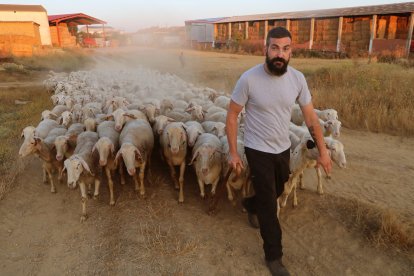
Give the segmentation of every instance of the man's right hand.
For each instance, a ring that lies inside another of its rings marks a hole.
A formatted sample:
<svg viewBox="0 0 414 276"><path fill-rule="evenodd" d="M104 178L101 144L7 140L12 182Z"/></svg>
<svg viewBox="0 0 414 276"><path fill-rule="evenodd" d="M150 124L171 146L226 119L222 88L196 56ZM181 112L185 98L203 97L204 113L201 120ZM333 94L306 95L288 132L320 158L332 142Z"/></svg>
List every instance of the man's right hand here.
<svg viewBox="0 0 414 276"><path fill-rule="evenodd" d="M243 163L238 153L234 153L236 154L230 154L228 164L229 162L229 167L230 167L235 171L237 175L240 175L241 171L245 168L244 167Z"/></svg>

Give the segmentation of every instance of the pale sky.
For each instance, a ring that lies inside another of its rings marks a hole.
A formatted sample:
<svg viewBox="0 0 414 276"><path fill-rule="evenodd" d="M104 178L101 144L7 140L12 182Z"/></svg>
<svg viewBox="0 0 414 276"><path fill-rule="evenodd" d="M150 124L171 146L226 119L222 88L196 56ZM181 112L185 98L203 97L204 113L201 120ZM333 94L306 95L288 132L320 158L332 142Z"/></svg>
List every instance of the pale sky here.
<svg viewBox="0 0 414 276"><path fill-rule="evenodd" d="M81 12L108 22L109 26L129 32L133 32L139 29L154 26L166 27L177 26L183 26L185 20L243 15L297 11L336 8L409 2L412 1L372 0L337 0L333 1L321 0L316 1L298 0L273 1L267 0L151 0L147 1L141 0L125 0L109 1L87 0L39 0L35 1L29 0L19 0L7 2L0 1L0 4L38 4L43 6L47 11L49 15Z"/></svg>

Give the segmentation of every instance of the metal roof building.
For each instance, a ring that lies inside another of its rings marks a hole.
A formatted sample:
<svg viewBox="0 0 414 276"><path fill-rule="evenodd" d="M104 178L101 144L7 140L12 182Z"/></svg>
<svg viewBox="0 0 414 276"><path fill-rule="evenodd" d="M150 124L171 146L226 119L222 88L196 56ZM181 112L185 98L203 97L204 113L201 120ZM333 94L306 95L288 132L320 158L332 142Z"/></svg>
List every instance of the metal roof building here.
<svg viewBox="0 0 414 276"><path fill-rule="evenodd" d="M208 45L212 45L214 41L214 36L215 32L214 27L214 23L219 22L224 19L226 19L224 16L219 18L199 19L195 20L191 20L185 21L186 39L186 44L191 47L195 45L201 45L205 47Z"/></svg>
<svg viewBox="0 0 414 276"><path fill-rule="evenodd" d="M268 30L278 26L284 26L292 32L292 42L296 48L353 53L371 53L384 50L399 51L408 56L413 33L414 17L414 2L381 5L353 7L291 12L285 12L228 17L213 23L215 27L214 38L215 42L224 43L228 45L237 44L244 41L260 43L264 43Z"/></svg>

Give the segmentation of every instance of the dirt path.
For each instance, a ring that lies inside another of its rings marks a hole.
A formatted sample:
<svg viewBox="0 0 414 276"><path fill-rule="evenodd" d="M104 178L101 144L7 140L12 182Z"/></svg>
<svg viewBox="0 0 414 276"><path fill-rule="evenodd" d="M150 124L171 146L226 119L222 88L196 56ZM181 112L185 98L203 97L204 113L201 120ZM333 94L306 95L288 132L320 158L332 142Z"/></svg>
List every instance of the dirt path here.
<svg viewBox="0 0 414 276"><path fill-rule="evenodd" d="M116 205L110 208L108 191L104 182L99 200L87 200L89 218L84 224L80 224L80 199L79 190L70 190L63 184L57 185L58 194L51 194L48 186L42 183L40 162L33 158L22 175L17 180L13 188L0 203L0 275L269 275L264 262L260 235L258 231L249 227L245 214L241 212L240 206L234 207L226 201L221 203L221 210L214 218L205 214L206 204L199 197L198 186L191 168L186 169L185 204L177 204L177 193L173 188L166 168L155 154L153 165L154 178L151 185L147 185L147 199L141 199L134 191L131 182L124 186L115 184ZM390 210L413 223L414 213L414 139L343 129L340 139L344 144L347 155L347 169L342 170L335 166L332 180L324 180L325 195L319 196L316 192L316 175L311 169L305 172L305 190L298 190L299 207L292 209L290 199L288 205L281 213L281 221L283 229L284 261L293 275L414 275L414 252L408 253L394 248L376 247L357 229L348 225L349 214L338 208L337 201L346 205L351 200L368 203L375 208ZM230 70L241 58L232 56L224 61L222 56L206 53L199 56L192 52L185 52L188 59L199 58L201 62L188 65L188 70L180 73L185 80L201 78L200 82L217 89L227 89L235 84L218 75L220 72L204 67L200 56L213 57L217 65L225 66L234 79L239 74ZM165 71L173 72L177 56L166 55L163 51L161 62ZM99 62L110 68L114 66L111 58L100 58ZM246 66L256 63L255 57L247 57ZM125 62L116 63L121 69Z"/></svg>
<svg viewBox="0 0 414 276"><path fill-rule="evenodd" d="M34 159L23 175L19 178L15 188L0 204L0 271L2 275L61 275L65 274L134 275L158 275L173 274L196 275L269 275L264 263L259 232L249 227L245 216L238 207L233 208L228 202L221 203L221 210L216 217L210 217L205 214L206 203L199 199L197 186L191 168L186 172L185 204L177 205L177 194L173 189L164 165L155 157L154 170L156 176L148 188L148 197L145 201L136 195L131 184L116 186L117 203L115 207L108 206L108 191L104 184L99 200L88 200L89 219L83 224L79 223L80 209L79 190L69 190L63 185L58 185L58 194L50 194L49 187L41 183L41 167L39 161ZM393 249L376 248L359 233L347 227L324 203L329 201L333 195L359 199L382 207L391 206L400 213L413 215L412 188L409 184L413 176L412 164L414 160L412 149L414 139L401 139L390 136L345 130L342 139L347 146L348 167L345 171L335 168L332 181L325 183L326 196L317 195L312 171L307 172L305 179L307 189L299 192L299 206L294 209L289 205L282 210L281 219L284 232L285 263L294 275L411 275L414 270L414 260L405 254Z"/></svg>

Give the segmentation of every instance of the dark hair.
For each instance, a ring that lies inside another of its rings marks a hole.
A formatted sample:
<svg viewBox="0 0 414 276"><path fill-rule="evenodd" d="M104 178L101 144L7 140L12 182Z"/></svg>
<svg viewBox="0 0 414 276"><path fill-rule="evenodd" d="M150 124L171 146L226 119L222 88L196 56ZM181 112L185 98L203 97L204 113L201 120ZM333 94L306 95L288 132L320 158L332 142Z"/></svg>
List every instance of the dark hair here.
<svg viewBox="0 0 414 276"><path fill-rule="evenodd" d="M270 30L269 31L267 35L266 44L266 46L269 46L271 37L272 38L282 38L289 37L291 40L292 38L291 34L286 28L282 27L277 27Z"/></svg>

